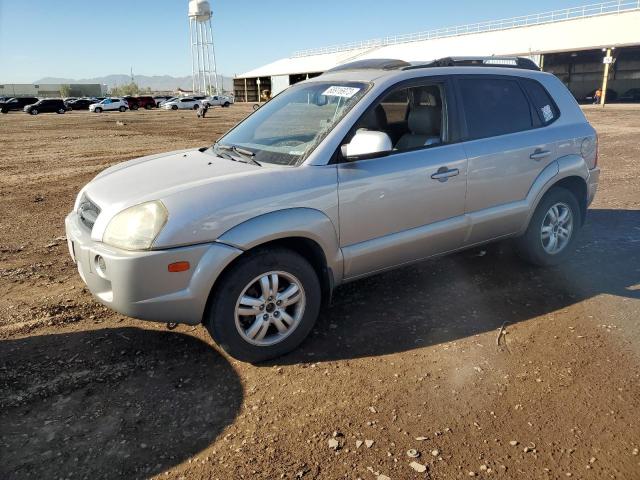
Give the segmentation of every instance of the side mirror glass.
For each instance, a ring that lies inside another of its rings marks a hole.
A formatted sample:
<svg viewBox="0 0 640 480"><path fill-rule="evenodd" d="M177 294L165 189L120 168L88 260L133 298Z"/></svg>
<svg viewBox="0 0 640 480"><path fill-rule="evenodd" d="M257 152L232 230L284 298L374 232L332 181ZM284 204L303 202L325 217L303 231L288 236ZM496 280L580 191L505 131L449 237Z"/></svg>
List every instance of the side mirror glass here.
<svg viewBox="0 0 640 480"><path fill-rule="evenodd" d="M348 160L354 160L373 157L377 155L392 152L392 143L390 137L385 132L364 130L362 129L357 131L350 143L341 146L341 151L343 156Z"/></svg>

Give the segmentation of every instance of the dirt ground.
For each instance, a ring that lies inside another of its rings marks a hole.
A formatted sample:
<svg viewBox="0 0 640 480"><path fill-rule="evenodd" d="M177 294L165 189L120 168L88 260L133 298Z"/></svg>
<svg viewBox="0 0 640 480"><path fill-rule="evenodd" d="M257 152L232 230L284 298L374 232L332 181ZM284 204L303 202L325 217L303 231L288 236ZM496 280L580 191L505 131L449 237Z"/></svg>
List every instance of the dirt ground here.
<svg viewBox="0 0 640 480"><path fill-rule="evenodd" d="M162 325L125 318L98 305L84 288L66 249L63 221L80 187L103 169L118 162L146 154L208 144L250 111L250 106L237 105L227 109L212 109L203 121L190 112L144 111L98 115L81 112L33 117L17 112L0 117L0 479L46 478L295 479L362 479L535 478L639 479L640 470L640 107L585 108L600 136L601 185L580 238L577 254L564 266L544 270L529 267L516 258L507 242L427 262L344 286L337 291L334 304L322 314L313 333L295 353L261 366L239 363L220 353L203 328L181 326L170 332ZM420 474L409 465L414 461L427 468ZM410 449L417 450L418 458L409 458ZM506 333L496 343L502 325Z"/></svg>

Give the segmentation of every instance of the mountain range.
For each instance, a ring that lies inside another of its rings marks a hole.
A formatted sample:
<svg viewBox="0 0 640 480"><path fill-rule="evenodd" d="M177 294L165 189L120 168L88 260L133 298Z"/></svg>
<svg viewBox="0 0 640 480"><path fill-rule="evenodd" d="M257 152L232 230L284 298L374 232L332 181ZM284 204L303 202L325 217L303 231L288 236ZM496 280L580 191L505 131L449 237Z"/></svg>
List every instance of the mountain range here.
<svg viewBox="0 0 640 480"><path fill-rule="evenodd" d="M146 75L134 75L134 80L140 88L149 88L155 91L173 91L179 88L186 90L191 90L192 86L192 76L176 77L165 75L148 76ZM105 84L111 87L125 85L131 83L131 76L124 74L114 74L104 76L85 79L75 79L55 77L44 77L33 82L35 84L45 84L49 83L56 84L84 84L93 83ZM222 79L222 88L229 91L233 91L233 78L219 75L219 80Z"/></svg>

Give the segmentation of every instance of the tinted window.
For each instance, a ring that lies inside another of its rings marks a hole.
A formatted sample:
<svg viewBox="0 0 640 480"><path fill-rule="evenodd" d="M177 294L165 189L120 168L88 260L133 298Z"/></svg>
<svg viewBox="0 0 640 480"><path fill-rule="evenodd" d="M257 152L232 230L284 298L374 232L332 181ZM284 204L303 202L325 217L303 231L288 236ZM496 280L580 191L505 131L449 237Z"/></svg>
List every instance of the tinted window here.
<svg viewBox="0 0 640 480"><path fill-rule="evenodd" d="M539 117L542 124L546 125L553 122L558 116L557 108L547 92L541 84L534 80L523 80L523 84Z"/></svg>
<svg viewBox="0 0 640 480"><path fill-rule="evenodd" d="M468 131L468 137L473 138L481 138L500 135L525 130L533 128L529 103L517 81L507 79L485 78L468 78L459 80L459 84Z"/></svg>

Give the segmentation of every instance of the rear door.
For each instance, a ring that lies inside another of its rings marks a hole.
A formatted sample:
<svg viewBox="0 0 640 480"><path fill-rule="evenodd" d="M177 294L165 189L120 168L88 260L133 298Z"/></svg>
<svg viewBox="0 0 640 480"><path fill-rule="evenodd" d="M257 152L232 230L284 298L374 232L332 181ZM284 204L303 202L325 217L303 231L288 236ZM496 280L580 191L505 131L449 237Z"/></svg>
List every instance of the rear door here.
<svg viewBox="0 0 640 480"><path fill-rule="evenodd" d="M468 159L468 175L465 211L473 224L465 244L469 245L516 232L526 217L528 210L524 201L534 181L545 167L555 159L555 146L538 114L531 105L524 81L514 76L466 75L455 78L463 123L464 148ZM555 105L548 105L545 111L554 119Z"/></svg>

